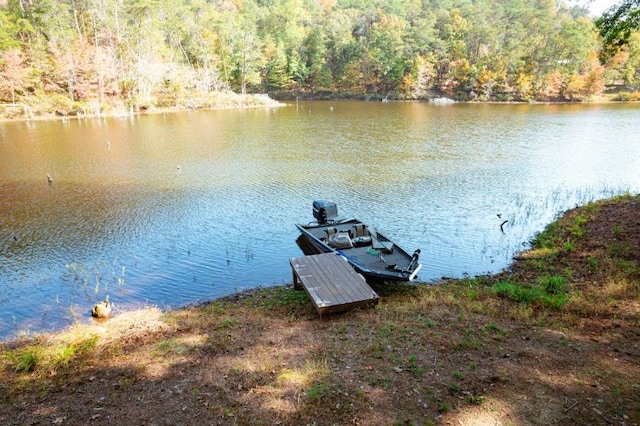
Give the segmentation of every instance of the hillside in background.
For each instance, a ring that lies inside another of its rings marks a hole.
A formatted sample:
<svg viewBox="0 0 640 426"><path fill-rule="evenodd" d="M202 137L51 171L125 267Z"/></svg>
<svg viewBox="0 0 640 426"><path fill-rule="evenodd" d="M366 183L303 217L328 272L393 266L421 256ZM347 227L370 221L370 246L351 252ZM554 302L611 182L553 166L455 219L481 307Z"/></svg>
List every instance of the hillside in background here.
<svg viewBox="0 0 640 426"><path fill-rule="evenodd" d="M267 93L273 96L364 97L376 99L424 99L443 96L466 101L583 101L602 92L605 84L638 85L640 62L640 35L632 30L625 46L601 64L601 38L585 6L569 6L564 1L482 0L341 0L192 0L0 0L0 103L28 107L32 115L54 112L61 116L120 111L138 111L156 107L198 108L224 105L230 93ZM19 107L13 114L24 114Z"/></svg>

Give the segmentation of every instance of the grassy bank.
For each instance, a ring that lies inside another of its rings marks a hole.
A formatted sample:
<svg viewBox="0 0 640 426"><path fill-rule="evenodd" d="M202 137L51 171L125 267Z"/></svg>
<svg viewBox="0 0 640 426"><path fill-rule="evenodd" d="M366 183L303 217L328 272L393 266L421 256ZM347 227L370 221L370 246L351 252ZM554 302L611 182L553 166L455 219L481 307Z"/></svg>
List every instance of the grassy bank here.
<svg viewBox="0 0 640 426"><path fill-rule="evenodd" d="M124 314L90 326L77 326L67 331L2 345L0 421L4 424L78 424L89 420L119 424L373 424L640 424L640 197L627 196L584 206L567 212L537 237L530 252L523 253L508 271L492 276L447 281L437 285L397 285L375 288L382 297L378 307L319 319L305 293L286 286L259 290L198 306L165 313L152 309Z"/></svg>
<svg viewBox="0 0 640 426"><path fill-rule="evenodd" d="M170 98L137 103L128 103L118 100L107 103L100 103L96 101L77 101L73 102L64 97L57 96L40 98L32 104L20 103L0 103L0 121L20 120L77 119L157 113L170 111L177 112L181 111L215 109L239 109L284 106L283 102L299 100L348 100L381 101L388 97L382 95L350 92L333 92L329 91L312 93L286 92L274 93L270 96L259 94L242 95L227 91L201 96L194 95L180 99ZM597 103L640 102L640 92L615 91L593 96L583 102L584 104ZM491 103L505 103L492 101ZM419 101L428 101L427 98Z"/></svg>
<svg viewBox="0 0 640 426"><path fill-rule="evenodd" d="M228 91L199 96L194 95L183 99L150 100L142 103L127 103L120 100L116 100L110 103L100 103L96 101L77 101L73 102L64 97L46 97L39 99L33 104L18 103L4 104L0 103L0 121L17 120L79 119L154 113L214 109L237 109L271 107L276 107L284 105L266 95L254 94L242 95Z"/></svg>

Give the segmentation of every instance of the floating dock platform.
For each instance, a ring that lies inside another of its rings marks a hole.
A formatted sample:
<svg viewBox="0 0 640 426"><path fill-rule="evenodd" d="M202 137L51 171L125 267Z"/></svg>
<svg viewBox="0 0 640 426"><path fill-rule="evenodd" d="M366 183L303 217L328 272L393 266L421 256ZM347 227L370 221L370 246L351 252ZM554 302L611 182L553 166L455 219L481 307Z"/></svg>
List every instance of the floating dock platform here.
<svg viewBox="0 0 640 426"><path fill-rule="evenodd" d="M345 258L335 253L318 254L293 258L289 260L292 268L294 288L299 289L304 288L321 318L324 314L340 312L360 307L373 306L379 302L379 296L367 283L363 276L356 272L350 265Z"/></svg>

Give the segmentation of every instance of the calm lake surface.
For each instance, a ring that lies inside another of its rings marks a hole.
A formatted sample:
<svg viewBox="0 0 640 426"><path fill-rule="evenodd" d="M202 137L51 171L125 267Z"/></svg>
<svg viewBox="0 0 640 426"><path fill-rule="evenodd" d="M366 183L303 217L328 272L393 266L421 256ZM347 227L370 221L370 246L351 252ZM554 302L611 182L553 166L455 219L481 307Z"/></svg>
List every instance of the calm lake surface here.
<svg viewBox="0 0 640 426"><path fill-rule="evenodd" d="M355 216L385 232L408 251L422 248L421 281L498 271L560 212L591 200L640 191L640 105L438 105L423 103L302 102L275 109L186 112L103 119L0 123L0 340L22 333L62 328L76 321L90 321L90 308L108 296L119 312L147 305L169 308L221 297L245 289L291 282L289 258L300 255L294 223L312 221L312 199L323 198L337 202L340 215Z"/></svg>

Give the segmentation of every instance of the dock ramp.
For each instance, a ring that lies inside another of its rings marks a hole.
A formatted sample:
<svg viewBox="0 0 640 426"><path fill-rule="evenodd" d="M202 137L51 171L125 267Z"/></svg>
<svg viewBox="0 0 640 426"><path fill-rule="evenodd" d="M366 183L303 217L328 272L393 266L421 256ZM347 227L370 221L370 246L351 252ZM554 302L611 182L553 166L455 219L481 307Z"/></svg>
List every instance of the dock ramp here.
<svg viewBox="0 0 640 426"><path fill-rule="evenodd" d="M294 287L297 289L304 288L320 316L329 313L341 312L355 308L376 305L379 299L378 295L367 283L363 276L354 270L345 258L335 253L325 253L289 259L292 269Z"/></svg>

